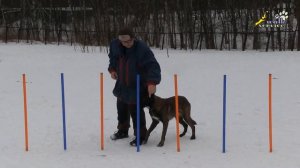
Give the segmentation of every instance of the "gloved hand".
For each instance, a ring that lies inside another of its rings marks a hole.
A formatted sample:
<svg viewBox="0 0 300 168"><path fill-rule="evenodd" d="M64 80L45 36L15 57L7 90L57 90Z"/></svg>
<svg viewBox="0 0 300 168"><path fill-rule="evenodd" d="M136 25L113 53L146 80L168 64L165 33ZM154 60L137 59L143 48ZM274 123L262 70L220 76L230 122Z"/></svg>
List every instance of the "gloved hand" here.
<svg viewBox="0 0 300 168"><path fill-rule="evenodd" d="M150 84L149 86L148 84L148 90L149 98L152 97L150 96L156 92L156 85L154 85Z"/></svg>
<svg viewBox="0 0 300 168"><path fill-rule="evenodd" d="M117 73L115 71L111 71L113 72L110 72L111 78L115 80L118 78Z"/></svg>

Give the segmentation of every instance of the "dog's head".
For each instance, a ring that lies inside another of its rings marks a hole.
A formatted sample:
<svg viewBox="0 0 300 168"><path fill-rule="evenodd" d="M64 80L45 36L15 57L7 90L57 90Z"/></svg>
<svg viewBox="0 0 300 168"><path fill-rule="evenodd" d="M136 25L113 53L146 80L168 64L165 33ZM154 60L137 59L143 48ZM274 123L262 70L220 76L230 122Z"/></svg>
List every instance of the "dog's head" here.
<svg viewBox="0 0 300 168"><path fill-rule="evenodd" d="M151 116L153 116L154 110L154 102L155 96L153 93L150 98L148 95L143 96L141 102L142 107L145 107L149 109L149 112Z"/></svg>
<svg viewBox="0 0 300 168"><path fill-rule="evenodd" d="M152 117L154 116L159 117L156 115L158 115L163 103L161 98L160 97L155 95L156 94L152 94L150 98L148 96L147 98L145 102L146 102L146 106L144 107L147 107L149 110L149 112Z"/></svg>
<svg viewBox="0 0 300 168"><path fill-rule="evenodd" d="M141 102L143 107L145 107L152 108L154 103L154 99L155 95L153 93L150 98L147 94L147 96L143 96L142 101Z"/></svg>

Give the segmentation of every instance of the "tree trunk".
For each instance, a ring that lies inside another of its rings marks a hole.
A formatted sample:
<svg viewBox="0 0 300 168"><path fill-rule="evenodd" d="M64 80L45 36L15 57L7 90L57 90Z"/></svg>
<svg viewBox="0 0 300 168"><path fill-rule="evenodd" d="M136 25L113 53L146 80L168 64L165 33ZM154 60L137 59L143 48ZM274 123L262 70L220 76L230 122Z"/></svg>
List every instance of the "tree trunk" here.
<svg viewBox="0 0 300 168"><path fill-rule="evenodd" d="M238 32L237 25L237 20L236 18L234 9L231 8L231 19L232 17L231 21L233 32L233 44L232 48L235 49L237 49L237 30Z"/></svg>
<svg viewBox="0 0 300 168"><path fill-rule="evenodd" d="M295 8L295 15L297 19L298 31L298 38L297 47L297 51L300 51L300 25L299 27L300 21L300 2L299 0L295 0L294 2L296 7Z"/></svg>
<svg viewBox="0 0 300 168"><path fill-rule="evenodd" d="M245 51L247 42L248 34L248 30L249 24L248 26L249 18L249 12L247 12L247 14L245 24L245 30L243 42L242 47L242 51Z"/></svg>
<svg viewBox="0 0 300 168"><path fill-rule="evenodd" d="M281 32L280 28L277 28L277 37L278 43L279 51L282 51L282 45Z"/></svg>
<svg viewBox="0 0 300 168"><path fill-rule="evenodd" d="M297 20L298 26L298 38L297 51L300 51L300 29L299 25L300 21L300 15Z"/></svg>
<svg viewBox="0 0 300 168"><path fill-rule="evenodd" d="M268 52L269 47L270 37L271 33L269 33L271 32L267 33L267 39L266 48L266 52Z"/></svg>

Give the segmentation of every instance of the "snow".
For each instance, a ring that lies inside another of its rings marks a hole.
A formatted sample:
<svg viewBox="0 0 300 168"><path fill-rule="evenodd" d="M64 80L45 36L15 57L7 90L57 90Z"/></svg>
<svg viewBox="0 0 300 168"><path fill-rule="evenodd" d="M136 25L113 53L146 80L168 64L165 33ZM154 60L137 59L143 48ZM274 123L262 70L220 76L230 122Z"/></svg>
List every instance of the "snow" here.
<svg viewBox="0 0 300 168"><path fill-rule="evenodd" d="M155 167L172 168L176 167L245 168L288 167L293 168L300 167L300 134L299 130L300 110L300 61L299 52L221 51L212 50L192 51L169 50L169 58L166 50L152 49L162 68L162 83L158 85L157 96L166 97L174 96L173 75L178 74L179 94L187 97L192 105L192 117L198 124L196 128L196 140L190 141L191 131L189 127L186 136L180 139L181 145L181 152L176 151L176 128L174 119L170 122L164 146L160 148L156 146L160 139L162 128L162 123L152 133L147 144L142 146L140 152L136 152L136 148L129 146L129 142L133 137L133 130L130 128L130 138L116 141L111 141L109 137L117 128L116 98L112 94L114 83L107 71L108 57L105 49L101 51L95 47L90 53L82 53L80 48L67 45L58 45L0 43L0 159L1 167L57 168L129 167L133 168L144 167ZM104 75L104 85L105 149L100 151L99 96L100 89L99 76L102 71ZM268 73L273 73L273 152L269 153L268 114ZM22 82L22 73L26 73L27 85L29 136L29 151L25 152ZM226 153L222 153L222 107L223 77L227 74L227 134ZM63 151L62 119L60 73L64 73L66 106L68 151ZM147 123L148 127L152 121L146 109Z"/></svg>

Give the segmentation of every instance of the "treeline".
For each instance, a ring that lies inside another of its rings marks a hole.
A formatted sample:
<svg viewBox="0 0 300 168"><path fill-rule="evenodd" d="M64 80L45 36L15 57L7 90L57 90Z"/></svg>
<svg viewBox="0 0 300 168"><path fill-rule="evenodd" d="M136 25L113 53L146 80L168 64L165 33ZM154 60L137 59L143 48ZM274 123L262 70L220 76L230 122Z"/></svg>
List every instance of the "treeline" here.
<svg viewBox="0 0 300 168"><path fill-rule="evenodd" d="M81 44L83 47L93 45L107 46L112 39L115 38L119 28L125 25L133 27L137 37L147 42L150 46L159 48L192 49L235 49L244 50L248 49L281 50L300 50L300 31L299 27L300 19L300 0L263 0L259 1L247 0L0 0L0 40L5 42L14 41L25 41L29 42L38 41L45 43L62 43ZM287 22L280 27L263 27L255 26L255 23L268 11L267 15L269 20L274 20L275 15L282 11L288 11L288 16Z"/></svg>

